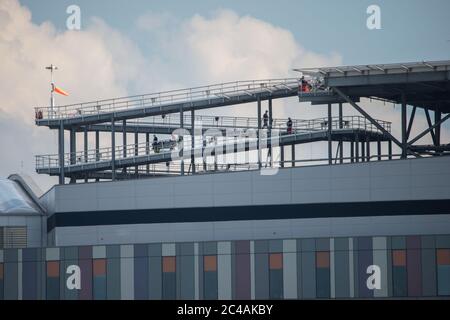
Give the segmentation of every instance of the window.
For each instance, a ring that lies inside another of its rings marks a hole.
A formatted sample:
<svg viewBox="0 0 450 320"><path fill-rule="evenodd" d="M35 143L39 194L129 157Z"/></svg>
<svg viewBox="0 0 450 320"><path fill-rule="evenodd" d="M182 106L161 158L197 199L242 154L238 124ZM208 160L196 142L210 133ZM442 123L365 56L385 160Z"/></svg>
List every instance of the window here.
<svg viewBox="0 0 450 320"><path fill-rule="evenodd" d="M393 288L393 295L396 297L404 297L408 295L407 288L407 279L406 256L406 250L392 250L392 260L393 268L392 266Z"/></svg>
<svg viewBox="0 0 450 320"><path fill-rule="evenodd" d="M172 300L176 299L176 256L164 256L162 260L162 269L163 273L162 278L162 298Z"/></svg>
<svg viewBox="0 0 450 320"><path fill-rule="evenodd" d="M330 284L330 252L326 251L322 251L320 252L316 252L316 296L319 298L330 298L331 285Z"/></svg>
<svg viewBox="0 0 450 320"><path fill-rule="evenodd" d="M437 267L438 289L438 296L450 296L450 249L437 249Z"/></svg>
<svg viewBox="0 0 450 320"><path fill-rule="evenodd" d="M269 256L269 295L270 299L283 299L283 257L282 253L270 253Z"/></svg>
<svg viewBox="0 0 450 320"><path fill-rule="evenodd" d="M93 287L94 299L97 300L105 300L107 296L106 287L107 282L106 281L106 259L93 259Z"/></svg>
<svg viewBox="0 0 450 320"><path fill-rule="evenodd" d="M60 269L60 265L59 261L48 261L46 265L47 277L46 290L47 288L47 300L59 300L60 296L60 286L59 279Z"/></svg>
<svg viewBox="0 0 450 320"><path fill-rule="evenodd" d="M217 264L217 255L208 255L203 257L204 273L204 298L208 300L213 300L217 299L218 293L218 287Z"/></svg>

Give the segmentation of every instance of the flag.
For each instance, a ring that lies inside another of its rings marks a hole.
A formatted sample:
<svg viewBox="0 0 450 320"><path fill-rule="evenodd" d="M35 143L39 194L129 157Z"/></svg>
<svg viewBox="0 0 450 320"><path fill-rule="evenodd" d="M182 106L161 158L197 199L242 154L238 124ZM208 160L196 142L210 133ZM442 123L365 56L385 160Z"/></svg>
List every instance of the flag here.
<svg viewBox="0 0 450 320"><path fill-rule="evenodd" d="M53 91L62 95L66 96L70 95L62 89L54 85L53 86Z"/></svg>

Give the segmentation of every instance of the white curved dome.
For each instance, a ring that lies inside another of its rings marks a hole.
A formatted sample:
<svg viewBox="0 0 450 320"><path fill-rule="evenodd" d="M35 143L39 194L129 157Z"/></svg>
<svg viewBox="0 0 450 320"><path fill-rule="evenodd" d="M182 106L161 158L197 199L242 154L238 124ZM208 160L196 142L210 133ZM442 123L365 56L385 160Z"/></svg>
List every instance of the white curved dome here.
<svg viewBox="0 0 450 320"><path fill-rule="evenodd" d="M5 179L0 179L0 214L32 214L34 213L39 214L39 211L36 207L32 200L22 189L16 182L11 180Z"/></svg>

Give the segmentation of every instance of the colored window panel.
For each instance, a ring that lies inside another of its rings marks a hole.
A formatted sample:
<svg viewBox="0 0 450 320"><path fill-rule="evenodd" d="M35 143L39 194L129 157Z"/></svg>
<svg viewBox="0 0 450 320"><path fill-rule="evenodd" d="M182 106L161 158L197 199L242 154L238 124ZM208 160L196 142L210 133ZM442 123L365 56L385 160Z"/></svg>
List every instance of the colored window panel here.
<svg viewBox="0 0 450 320"><path fill-rule="evenodd" d="M274 269L282 269L283 267L283 260L282 253L271 253L269 256L269 268L273 270Z"/></svg>
<svg viewBox="0 0 450 320"><path fill-rule="evenodd" d="M283 299L283 257L282 253L270 253L269 256L269 295L270 299Z"/></svg>
<svg viewBox="0 0 450 320"><path fill-rule="evenodd" d="M97 300L104 300L107 298L107 294L106 263L106 259L94 259L93 262L93 289L94 299Z"/></svg>
<svg viewBox="0 0 450 320"><path fill-rule="evenodd" d="M330 266L330 257L329 252L325 251L327 252L316 252L316 266L319 268L329 268Z"/></svg>
<svg viewBox="0 0 450 320"><path fill-rule="evenodd" d="M163 271L162 278L162 298L165 299L172 300L176 299L176 256L165 256L162 260L162 267Z"/></svg>
<svg viewBox="0 0 450 320"><path fill-rule="evenodd" d="M217 271L217 256L213 255L215 256L210 255L212 256L204 256L204 270L205 272L210 271Z"/></svg>
<svg viewBox="0 0 450 320"><path fill-rule="evenodd" d="M450 249L438 249L437 252L437 264L440 265L450 265Z"/></svg>
<svg viewBox="0 0 450 320"><path fill-rule="evenodd" d="M176 260L175 256L166 256L164 257L163 258L163 272L166 273L171 272L175 272L176 270Z"/></svg>
<svg viewBox="0 0 450 320"><path fill-rule="evenodd" d="M396 266L402 266L406 267L406 250L394 250L392 251L393 265Z"/></svg>
<svg viewBox="0 0 450 320"><path fill-rule="evenodd" d="M93 275L95 276L99 276L106 275L106 259L94 259L93 262Z"/></svg>
<svg viewBox="0 0 450 320"><path fill-rule="evenodd" d="M330 253L327 251L322 251L320 252L316 252L316 296L319 298L330 298Z"/></svg>
<svg viewBox="0 0 450 320"><path fill-rule="evenodd" d="M450 249L438 249L436 253L437 255L437 268L438 290L438 296L450 296Z"/></svg>
<svg viewBox="0 0 450 320"><path fill-rule="evenodd" d="M59 279L59 261L48 261L47 264L46 268L47 274L46 287L47 299L50 300L59 300L60 296Z"/></svg>
<svg viewBox="0 0 450 320"><path fill-rule="evenodd" d="M59 277L59 261L48 261L47 264L47 277Z"/></svg>
<svg viewBox="0 0 450 320"><path fill-rule="evenodd" d="M407 284L408 283L407 279L406 256L406 250L393 250L392 253L392 265L393 263L392 273L393 296L398 297L404 297L408 295Z"/></svg>
<svg viewBox="0 0 450 320"><path fill-rule="evenodd" d="M209 255L203 257L203 268L204 270L203 279L204 299L213 300L217 299L218 293L218 285L217 262L217 255Z"/></svg>

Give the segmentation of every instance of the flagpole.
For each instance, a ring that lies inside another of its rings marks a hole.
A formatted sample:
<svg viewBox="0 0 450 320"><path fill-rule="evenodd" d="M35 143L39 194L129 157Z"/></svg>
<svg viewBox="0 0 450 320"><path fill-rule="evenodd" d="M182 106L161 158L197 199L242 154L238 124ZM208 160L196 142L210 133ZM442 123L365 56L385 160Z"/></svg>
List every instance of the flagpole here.
<svg viewBox="0 0 450 320"><path fill-rule="evenodd" d="M54 96L54 87L53 74L53 70L57 70L58 69L55 65L52 64L45 69L50 70L51 76L51 90L50 109L50 118L53 118L54 112L55 101Z"/></svg>

